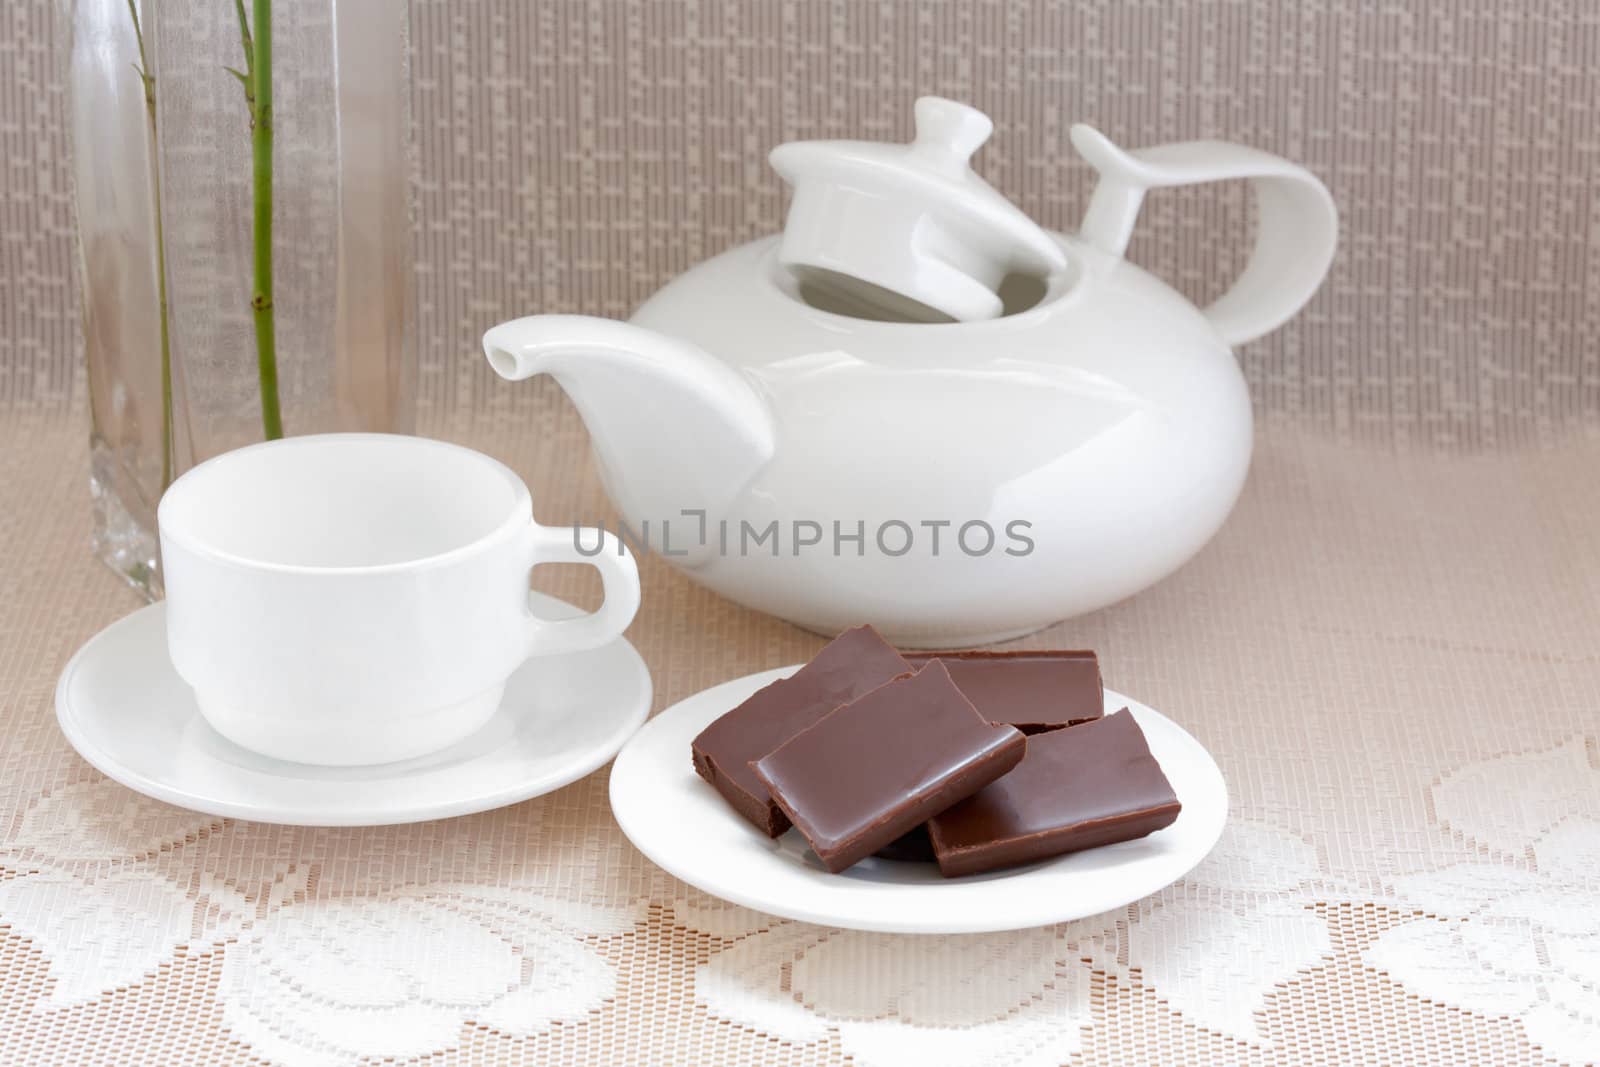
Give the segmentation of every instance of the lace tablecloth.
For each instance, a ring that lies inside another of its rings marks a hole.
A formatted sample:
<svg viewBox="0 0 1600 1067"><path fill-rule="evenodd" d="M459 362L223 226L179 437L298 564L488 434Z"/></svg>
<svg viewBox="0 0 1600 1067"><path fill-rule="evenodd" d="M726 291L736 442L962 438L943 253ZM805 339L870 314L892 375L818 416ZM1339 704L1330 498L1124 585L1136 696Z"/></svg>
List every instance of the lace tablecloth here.
<svg viewBox="0 0 1600 1067"><path fill-rule="evenodd" d="M605 769L553 795L482 815L385 829L300 829L213 818L149 801L101 777L69 749L53 722L53 681L76 646L138 602L88 555L84 432L77 420L11 415L0 421L0 539L9 576L0 605L0 1062L17 1064L193 1061L664 1064L1284 1063L1572 1063L1600 1055L1600 760L1600 444L1586 439L1510 458L1394 458L1276 432L1261 438L1251 481L1231 523L1195 562L1145 595L1022 642L1099 648L1109 683L1175 717L1213 751L1229 780L1234 812L1220 845L1190 877L1142 902L1089 921L1000 935L919 938L842 932L727 907L655 870L623 839L607 808ZM730 677L804 658L820 640L722 601L647 560L645 605L629 634L653 670L658 708ZM567 521L604 515L573 418L481 421L434 429L503 457L530 478L541 518ZM552 591L593 602L588 575L561 571Z"/></svg>

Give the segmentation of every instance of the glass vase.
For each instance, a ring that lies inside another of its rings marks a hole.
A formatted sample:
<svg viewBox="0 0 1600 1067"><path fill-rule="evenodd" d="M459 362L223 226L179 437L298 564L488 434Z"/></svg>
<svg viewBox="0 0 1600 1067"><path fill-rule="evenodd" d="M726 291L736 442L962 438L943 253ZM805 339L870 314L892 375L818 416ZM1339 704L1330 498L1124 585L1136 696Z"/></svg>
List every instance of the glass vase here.
<svg viewBox="0 0 1600 1067"><path fill-rule="evenodd" d="M409 5L403 0L245 0L243 7L256 55L264 53L257 21L268 15L270 110L253 111L245 32L234 0L63 0L69 45L70 113L90 407L94 550L115 571L152 599L162 591L154 510L165 487L187 468L216 454L272 436L346 430L410 432L413 427L415 366L409 147Z"/></svg>

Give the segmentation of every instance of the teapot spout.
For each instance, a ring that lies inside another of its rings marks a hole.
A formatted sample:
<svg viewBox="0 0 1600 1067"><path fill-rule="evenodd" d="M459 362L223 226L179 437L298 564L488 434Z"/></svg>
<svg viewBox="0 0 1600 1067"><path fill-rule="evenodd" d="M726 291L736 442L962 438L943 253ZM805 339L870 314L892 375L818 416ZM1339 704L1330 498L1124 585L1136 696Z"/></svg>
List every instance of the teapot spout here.
<svg viewBox="0 0 1600 1067"><path fill-rule="evenodd" d="M482 344L493 370L510 381L547 373L560 382L587 426L606 487L629 523L673 521L675 528L684 528L683 511L701 509L713 519L725 514L728 506L774 455L773 420L765 402L740 372L688 342L615 320L575 315L538 315L508 321L488 330Z"/></svg>

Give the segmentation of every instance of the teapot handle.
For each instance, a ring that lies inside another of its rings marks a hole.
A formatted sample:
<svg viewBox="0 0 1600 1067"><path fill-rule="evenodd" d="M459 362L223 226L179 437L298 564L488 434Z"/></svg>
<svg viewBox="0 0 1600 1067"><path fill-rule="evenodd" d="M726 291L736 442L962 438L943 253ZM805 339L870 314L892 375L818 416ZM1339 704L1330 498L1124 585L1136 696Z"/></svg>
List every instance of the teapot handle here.
<svg viewBox="0 0 1600 1067"><path fill-rule="evenodd" d="M1229 346L1256 339L1287 321L1308 301L1325 277L1334 255L1337 236L1337 212L1330 193L1309 171L1275 155L1237 144L1209 140L1168 144L1124 152L1092 127L1080 123L1071 129L1072 145L1100 174L1079 234L1091 245L1119 258L1124 253L1144 196L1149 189L1235 179L1251 179L1259 218L1255 245L1248 263L1231 288L1203 312Z"/></svg>

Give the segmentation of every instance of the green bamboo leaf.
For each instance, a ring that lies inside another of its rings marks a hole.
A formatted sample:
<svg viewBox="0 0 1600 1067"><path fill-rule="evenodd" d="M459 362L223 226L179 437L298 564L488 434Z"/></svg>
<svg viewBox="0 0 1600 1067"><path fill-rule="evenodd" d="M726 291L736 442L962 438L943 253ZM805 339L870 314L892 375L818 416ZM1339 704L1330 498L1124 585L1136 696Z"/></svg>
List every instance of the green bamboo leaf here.
<svg viewBox="0 0 1600 1067"><path fill-rule="evenodd" d="M148 72L149 66L142 34L142 29L136 5L134 0L127 0L130 17L134 31L139 55L139 59L134 68L147 89L153 89L154 79Z"/></svg>
<svg viewBox="0 0 1600 1067"><path fill-rule="evenodd" d="M254 49L253 42L243 0L235 0L236 13L239 22L242 44L246 59L247 68L253 72Z"/></svg>

